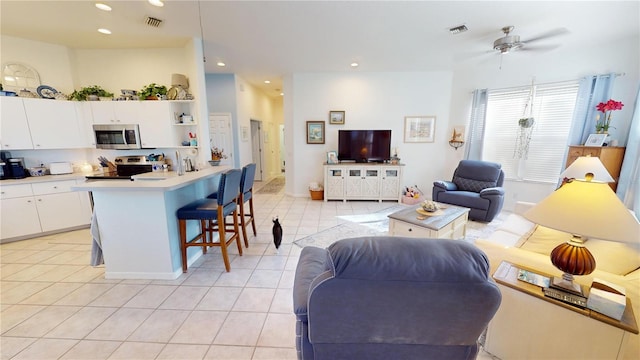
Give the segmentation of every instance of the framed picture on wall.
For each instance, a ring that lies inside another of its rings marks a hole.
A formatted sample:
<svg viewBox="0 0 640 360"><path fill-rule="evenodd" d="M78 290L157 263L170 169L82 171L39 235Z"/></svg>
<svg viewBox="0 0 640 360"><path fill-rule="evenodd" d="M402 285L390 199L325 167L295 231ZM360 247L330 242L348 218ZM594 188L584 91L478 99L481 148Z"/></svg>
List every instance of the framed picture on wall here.
<svg viewBox="0 0 640 360"><path fill-rule="evenodd" d="M345 124L345 111L330 111L329 116L329 123L332 124Z"/></svg>
<svg viewBox="0 0 640 360"><path fill-rule="evenodd" d="M607 136L607 134L590 134L588 138L585 143L585 146L593 146L597 147L602 146Z"/></svg>
<svg viewBox="0 0 640 360"><path fill-rule="evenodd" d="M307 140L307 144L325 144L325 121L307 121L306 124Z"/></svg>
<svg viewBox="0 0 640 360"><path fill-rule="evenodd" d="M409 143L434 142L435 132L435 124L436 116L405 116L404 142Z"/></svg>

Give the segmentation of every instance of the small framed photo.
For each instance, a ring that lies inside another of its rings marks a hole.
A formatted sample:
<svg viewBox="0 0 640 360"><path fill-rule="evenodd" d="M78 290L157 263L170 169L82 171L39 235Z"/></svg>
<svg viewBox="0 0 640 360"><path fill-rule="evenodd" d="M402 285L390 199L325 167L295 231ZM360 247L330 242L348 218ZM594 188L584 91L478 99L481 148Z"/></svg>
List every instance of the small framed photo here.
<svg viewBox="0 0 640 360"><path fill-rule="evenodd" d="M249 140L249 128L246 126L242 126L241 129L241 138L243 142L245 142Z"/></svg>
<svg viewBox="0 0 640 360"><path fill-rule="evenodd" d="M329 123L332 124L345 124L345 111L330 111L329 114Z"/></svg>
<svg viewBox="0 0 640 360"><path fill-rule="evenodd" d="M607 136L607 134L590 134L588 138L585 143L585 146L589 146L598 147L602 146Z"/></svg>
<svg viewBox="0 0 640 360"><path fill-rule="evenodd" d="M434 142L435 134L435 124L436 116L405 116L404 142L409 143Z"/></svg>
<svg viewBox="0 0 640 360"><path fill-rule="evenodd" d="M307 140L307 144L325 144L325 121L307 121L306 124Z"/></svg>
<svg viewBox="0 0 640 360"><path fill-rule="evenodd" d="M338 158L337 153L336 151L331 151L327 152L327 164L338 164L339 162Z"/></svg>

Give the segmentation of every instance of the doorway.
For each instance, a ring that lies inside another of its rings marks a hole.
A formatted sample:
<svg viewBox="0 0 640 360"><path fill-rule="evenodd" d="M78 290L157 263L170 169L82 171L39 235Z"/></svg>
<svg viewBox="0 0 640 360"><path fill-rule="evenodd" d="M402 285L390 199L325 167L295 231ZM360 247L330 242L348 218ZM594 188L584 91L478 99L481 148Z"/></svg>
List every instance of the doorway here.
<svg viewBox="0 0 640 360"><path fill-rule="evenodd" d="M251 131L252 158L256 165L256 169L255 180L260 181L264 181L263 174L263 165L264 163L262 142L262 122L258 120L250 119Z"/></svg>
<svg viewBox="0 0 640 360"><path fill-rule="evenodd" d="M280 125L279 126L279 141L280 153L279 151L280 157L280 167L281 173L285 173L285 167L286 163L285 158L286 151L285 146L285 132L284 125L282 124Z"/></svg>
<svg viewBox="0 0 640 360"><path fill-rule="evenodd" d="M234 165L234 156L233 151L234 147L233 140L231 122L231 113L211 113L209 116L209 120L210 148L216 147L219 149L223 149L227 159L222 159L220 164L227 165ZM206 157L210 160L210 155Z"/></svg>

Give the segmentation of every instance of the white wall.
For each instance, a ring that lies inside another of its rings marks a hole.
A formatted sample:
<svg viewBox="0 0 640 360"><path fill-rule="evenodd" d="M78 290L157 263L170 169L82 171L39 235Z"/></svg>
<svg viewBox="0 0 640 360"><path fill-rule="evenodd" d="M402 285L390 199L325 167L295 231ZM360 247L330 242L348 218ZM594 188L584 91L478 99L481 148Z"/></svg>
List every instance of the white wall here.
<svg viewBox="0 0 640 360"><path fill-rule="evenodd" d="M625 104L622 110L615 112L612 125L617 128L610 131L612 138L619 139L621 147L625 145L633 111L633 106L640 81L640 39L635 35L586 48L575 48L561 47L549 52L518 52L504 56L501 69L499 69L500 57L489 54L484 58L473 58L455 67L450 107L452 123L468 126L472 94L473 90L481 88L500 88L530 84L534 76L536 83L545 83L578 79L587 75L604 74L612 72L626 74L617 78L613 91L612 98L621 101ZM510 210L516 201L538 202L556 188L552 185L513 180L507 180L505 184L506 195L505 208ZM455 152L448 153L449 157L444 166L437 169L439 177L450 178L459 160L463 157L464 147Z"/></svg>
<svg viewBox="0 0 640 360"><path fill-rule="evenodd" d="M392 148L398 147L400 160L407 165L404 171L404 185L417 185L425 192L430 192L432 183L446 158L445 154L454 150L448 146L449 108L453 73L449 72L432 72L356 73L316 73L294 74L290 82L285 78L285 128L287 145L287 193L297 196L308 196L308 185L312 182L323 183L322 163L326 161L326 152L338 148L338 129L392 129ZM435 143L403 143L404 116L436 115ZM306 144L306 121L317 120L328 122L328 115L330 110L342 110L346 112L344 125L325 124L326 132L325 144ZM291 112L286 111L286 106L291 106Z"/></svg>

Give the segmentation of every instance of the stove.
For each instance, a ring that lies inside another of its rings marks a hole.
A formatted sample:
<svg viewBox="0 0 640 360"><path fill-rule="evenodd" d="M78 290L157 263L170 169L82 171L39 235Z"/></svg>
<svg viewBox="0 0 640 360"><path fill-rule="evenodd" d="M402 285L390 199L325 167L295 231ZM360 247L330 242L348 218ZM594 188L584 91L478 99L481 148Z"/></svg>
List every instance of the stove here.
<svg viewBox="0 0 640 360"><path fill-rule="evenodd" d="M120 156L115 158L114 162L116 166L116 172L106 172L102 174L85 176L87 180L106 180L110 179L117 180L133 180L132 176L153 171L154 166L161 166L164 164L164 160L158 161L152 161L143 155L138 155L134 156Z"/></svg>

